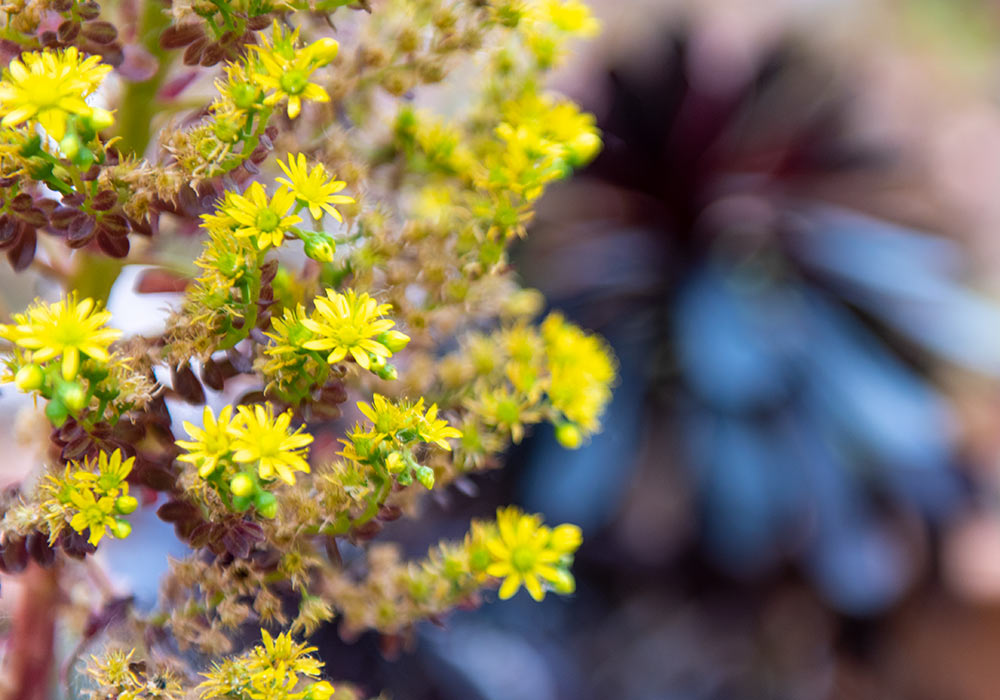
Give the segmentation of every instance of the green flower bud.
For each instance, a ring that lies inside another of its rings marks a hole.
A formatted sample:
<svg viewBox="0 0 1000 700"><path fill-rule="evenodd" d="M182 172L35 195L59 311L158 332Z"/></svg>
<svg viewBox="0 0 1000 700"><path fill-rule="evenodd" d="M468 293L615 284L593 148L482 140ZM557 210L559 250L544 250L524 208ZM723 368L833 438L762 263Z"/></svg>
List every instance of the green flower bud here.
<svg viewBox="0 0 1000 700"><path fill-rule="evenodd" d="M76 414L85 407L88 399L87 394L83 386L79 382L72 381L60 384L57 391L59 397L69 412Z"/></svg>
<svg viewBox="0 0 1000 700"><path fill-rule="evenodd" d="M233 477L229 484L230 489L234 496L241 497L250 497L256 490L256 485L252 477L245 473L240 473Z"/></svg>
<svg viewBox="0 0 1000 700"><path fill-rule="evenodd" d="M116 538L121 539L128 537L132 530L130 523L123 519L116 518L110 528L112 533Z"/></svg>
<svg viewBox="0 0 1000 700"><path fill-rule="evenodd" d="M228 120L221 119L215 123L213 130L214 134L220 141L228 143L233 143L237 141L239 137L239 126Z"/></svg>
<svg viewBox="0 0 1000 700"><path fill-rule="evenodd" d="M138 501L134 496L119 496L115 502L115 510L119 513L125 515L132 513L138 508Z"/></svg>
<svg viewBox="0 0 1000 700"><path fill-rule="evenodd" d="M386 468L390 473L395 474L402 472L406 465L406 463L398 452L391 452L386 460Z"/></svg>
<svg viewBox="0 0 1000 700"><path fill-rule="evenodd" d="M59 428L64 424L68 417L69 411L63 402L57 396L48 402L45 409L45 414L55 428Z"/></svg>
<svg viewBox="0 0 1000 700"><path fill-rule="evenodd" d="M88 125L94 132L99 132L110 127L114 124L114 116L112 112L102 108L95 107L91 109L91 113L87 119Z"/></svg>
<svg viewBox="0 0 1000 700"><path fill-rule="evenodd" d="M482 547L479 547L470 552L469 557L469 561L470 569L474 572L479 572L483 571L493 562L488 550Z"/></svg>
<svg viewBox="0 0 1000 700"><path fill-rule="evenodd" d="M335 59L339 51L339 44L336 40L329 38L321 38L308 46L307 50L311 59L321 66L328 64Z"/></svg>
<svg viewBox="0 0 1000 700"><path fill-rule="evenodd" d="M416 478L423 486L429 490L433 488L435 481L434 471L429 467L421 465L415 470Z"/></svg>
<svg viewBox="0 0 1000 700"><path fill-rule="evenodd" d="M305 700L329 700L332 696L334 692L334 688L328 681L319 681L310 686L305 696Z"/></svg>
<svg viewBox="0 0 1000 700"><path fill-rule="evenodd" d="M82 147L82 143L75 132L67 132L59 144L59 148L68 159L73 160L78 156Z"/></svg>
<svg viewBox="0 0 1000 700"><path fill-rule="evenodd" d="M377 335L376 340L394 354L404 349L410 341L410 337L400 331L390 330Z"/></svg>
<svg viewBox="0 0 1000 700"><path fill-rule="evenodd" d="M240 83L232 85L230 91L234 103L240 110L248 110L256 106L260 100L260 90L255 86L249 83Z"/></svg>
<svg viewBox="0 0 1000 700"><path fill-rule="evenodd" d="M255 498L254 504L257 511L262 517L270 519L276 516L278 508L277 498L271 493L267 491L260 491Z"/></svg>
<svg viewBox="0 0 1000 700"><path fill-rule="evenodd" d="M80 166L89 168L95 161L95 157L93 152L85 146L80 148L78 153L71 159L76 164Z"/></svg>
<svg viewBox="0 0 1000 700"><path fill-rule="evenodd" d="M304 243L304 251L308 257L322 263L330 263L334 261L335 245L333 239L326 234L321 232L313 232L301 231L300 236Z"/></svg>
<svg viewBox="0 0 1000 700"><path fill-rule="evenodd" d="M237 512L244 512L249 508L253 501L249 496L233 496L232 501L232 509Z"/></svg>
<svg viewBox="0 0 1000 700"><path fill-rule="evenodd" d="M15 384L21 391L28 392L40 389L43 386L45 377L41 368L37 365L33 364L29 364L19 369L15 376Z"/></svg>
<svg viewBox="0 0 1000 700"><path fill-rule="evenodd" d="M386 363L383 367L380 368L374 373L380 378L387 381L392 381L398 379L398 373L395 367L391 364Z"/></svg>
<svg viewBox="0 0 1000 700"><path fill-rule="evenodd" d="M583 437L579 427L572 423L564 422L556 426L555 436L558 442L564 447L568 449L576 449L581 446Z"/></svg>

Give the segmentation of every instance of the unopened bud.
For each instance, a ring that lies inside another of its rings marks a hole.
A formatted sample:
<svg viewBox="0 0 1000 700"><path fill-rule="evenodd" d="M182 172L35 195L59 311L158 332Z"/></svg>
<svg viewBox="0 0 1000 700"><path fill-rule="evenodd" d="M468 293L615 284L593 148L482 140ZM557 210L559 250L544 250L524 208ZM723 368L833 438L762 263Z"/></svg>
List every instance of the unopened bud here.
<svg viewBox="0 0 1000 700"><path fill-rule="evenodd" d="M113 113L103 108L95 107L92 110L90 115L87 120L91 129L97 132L111 127L114 123L114 118Z"/></svg>
<svg viewBox="0 0 1000 700"><path fill-rule="evenodd" d="M75 132L68 132L59 143L60 150L68 159L73 160L79 155L82 145L79 138Z"/></svg>
<svg viewBox="0 0 1000 700"><path fill-rule="evenodd" d="M15 376L15 384L21 391L28 392L40 389L44 383L44 373L38 365L30 364L19 369Z"/></svg>
<svg viewBox="0 0 1000 700"><path fill-rule="evenodd" d="M255 507L257 511L262 517L270 519L276 517L278 508L277 498L271 493L267 491L260 491L255 498Z"/></svg>
<svg viewBox="0 0 1000 700"><path fill-rule="evenodd" d="M416 478L423 486L429 490L433 488L435 481L434 471L430 468L426 466L419 466L415 471Z"/></svg>
<svg viewBox="0 0 1000 700"><path fill-rule="evenodd" d="M568 449L576 449L581 446L583 437L579 427L572 423L565 422L559 424L556 428L555 435L558 442L564 447Z"/></svg>
<svg viewBox="0 0 1000 700"><path fill-rule="evenodd" d="M319 262L326 263L333 263L335 250L335 242L323 232L302 232L301 236L304 243L304 251L308 257Z"/></svg>
<svg viewBox="0 0 1000 700"><path fill-rule="evenodd" d="M115 510L119 513L125 515L132 513L138 508L138 501L134 496L119 496L115 502Z"/></svg>
<svg viewBox="0 0 1000 700"><path fill-rule="evenodd" d="M45 415L56 428L61 427L67 420L69 412L64 403L57 397L49 401L45 408Z"/></svg>
<svg viewBox="0 0 1000 700"><path fill-rule="evenodd" d="M128 537L132 530L130 523L123 519L115 519L113 524L110 527L112 533L116 538L121 539Z"/></svg>
<svg viewBox="0 0 1000 700"><path fill-rule="evenodd" d="M339 44L336 40L329 38L321 38L310 45L307 50L312 60L321 66L329 63L335 59L339 51Z"/></svg>
<svg viewBox="0 0 1000 700"><path fill-rule="evenodd" d="M248 497L252 495L256 489L253 479L248 475L244 473L240 473L233 477L229 484L231 492L238 497Z"/></svg>
<svg viewBox="0 0 1000 700"><path fill-rule="evenodd" d="M396 353L404 349L410 341L410 337L402 332L394 330L390 330L382 333L377 336L377 341L388 349L392 353Z"/></svg>
<svg viewBox="0 0 1000 700"><path fill-rule="evenodd" d="M309 688L305 696L305 700L329 700L332 696L334 692L334 688L328 681L321 681L312 684Z"/></svg>
<svg viewBox="0 0 1000 700"><path fill-rule="evenodd" d="M87 396L86 392L81 384L77 382L67 382L60 385L58 389L58 396L69 412L76 413L82 410L85 406L87 402Z"/></svg>

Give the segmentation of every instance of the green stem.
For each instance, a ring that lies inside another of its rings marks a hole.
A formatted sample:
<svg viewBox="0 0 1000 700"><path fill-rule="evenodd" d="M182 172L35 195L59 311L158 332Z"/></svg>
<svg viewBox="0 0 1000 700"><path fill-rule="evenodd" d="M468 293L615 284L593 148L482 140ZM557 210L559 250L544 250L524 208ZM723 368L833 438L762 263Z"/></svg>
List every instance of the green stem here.
<svg viewBox="0 0 1000 700"><path fill-rule="evenodd" d="M157 72L148 80L140 82L127 82L122 102L122 109L118 112L121 140L118 145L121 151L142 156L148 147L151 136L150 126L158 110L156 96L166 77L174 55L161 48L159 41L161 34L171 21L160 0L150 0L145 2L138 33L139 42L158 62Z"/></svg>

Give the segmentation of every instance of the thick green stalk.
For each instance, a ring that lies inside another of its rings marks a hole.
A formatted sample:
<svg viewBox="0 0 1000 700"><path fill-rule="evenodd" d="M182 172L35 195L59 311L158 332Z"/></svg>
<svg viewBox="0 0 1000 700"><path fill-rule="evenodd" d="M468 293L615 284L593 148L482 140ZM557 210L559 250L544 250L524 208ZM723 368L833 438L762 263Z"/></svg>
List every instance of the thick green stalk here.
<svg viewBox="0 0 1000 700"><path fill-rule="evenodd" d="M150 79L140 82L128 82L123 95L122 106L117 115L121 140L118 144L119 149L126 153L133 153L139 156L144 154L152 136L150 128L158 108L156 96L166 77L174 55L160 47L159 39L163 31L170 23L170 18L160 0L146 0L140 21L138 43L158 61L157 71Z"/></svg>

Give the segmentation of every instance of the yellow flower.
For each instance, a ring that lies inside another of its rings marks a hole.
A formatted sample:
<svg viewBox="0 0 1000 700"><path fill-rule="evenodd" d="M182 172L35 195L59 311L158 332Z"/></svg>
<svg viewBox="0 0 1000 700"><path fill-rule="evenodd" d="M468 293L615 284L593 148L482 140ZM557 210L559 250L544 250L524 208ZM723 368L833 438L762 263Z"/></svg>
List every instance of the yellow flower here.
<svg viewBox="0 0 1000 700"><path fill-rule="evenodd" d="M290 410L275 417L270 406L266 408L258 404L252 409L244 405L238 408L241 423L236 427L234 445L234 460L241 463L258 462L258 474L263 479L272 479L276 477L289 484L295 484L294 470L309 473L310 469L304 457L307 453L304 449L314 440L310 434L299 432L301 428L289 432L292 414Z"/></svg>
<svg viewBox="0 0 1000 700"><path fill-rule="evenodd" d="M550 374L549 398L553 405L588 434L598 431L600 417L611 397L611 386L615 377L616 370L614 357L607 345L597 336L588 334L575 325L568 323L560 314L552 313L541 324L542 337L545 343L548 367Z"/></svg>
<svg viewBox="0 0 1000 700"><path fill-rule="evenodd" d="M537 423L541 418L541 413L536 406L534 397L518 394L505 387L499 387L488 390L484 389L474 398L466 402L468 407L486 423L510 431L512 442L519 443L524 437L526 424Z"/></svg>
<svg viewBox="0 0 1000 700"><path fill-rule="evenodd" d="M100 56L91 56L81 60L81 55L75 47L64 49L25 53L10 62L0 82L0 114L4 115L2 125L6 127L19 125L29 120L36 120L53 139L61 140L66 132L67 120L70 115L89 116L95 111L83 100L98 87L111 69L110 65L100 63Z"/></svg>
<svg viewBox="0 0 1000 700"><path fill-rule="evenodd" d="M326 681L313 682L304 687L300 687L300 675L312 679L319 675L323 663L311 655L317 648L293 641L290 632L273 637L265 630L261 629L262 644L239 656L214 664L211 671L201 674L207 679L197 687L202 699L238 697L248 697L254 700L329 700L335 689Z"/></svg>
<svg viewBox="0 0 1000 700"><path fill-rule="evenodd" d="M82 489L73 491L70 496L72 506L78 510L70 521L70 526L76 531L81 534L89 528L90 534L88 541L93 545L97 545L104 535L107 527L111 527L114 533L118 521L113 517L115 499L110 496L104 496L98 499L90 489Z"/></svg>
<svg viewBox="0 0 1000 700"><path fill-rule="evenodd" d="M188 452L178 457L179 461L190 463L198 467L199 476L206 478L216 470L220 460L232 450L233 441L237 434L236 425L232 419L233 407L228 405L220 411L217 420L209 406L203 408L203 428L199 428L185 420L183 426L192 439L191 441L177 440L176 444Z"/></svg>
<svg viewBox="0 0 1000 700"><path fill-rule="evenodd" d="M577 0L544 0L539 5L533 19L540 21L546 21L560 31L583 38L589 38L597 35L600 31L601 26L599 21L592 15L587 5Z"/></svg>
<svg viewBox="0 0 1000 700"><path fill-rule="evenodd" d="M303 319L307 316L304 307L299 303L295 309L285 307L281 318L272 318L272 330L264 334L275 342L266 348L265 353L269 356L275 358L287 357L287 362L293 362L302 351L304 343L313 338L313 333L304 324ZM280 367L280 362L275 368Z"/></svg>
<svg viewBox="0 0 1000 700"><path fill-rule="evenodd" d="M504 579L499 591L500 599L507 599L513 596L523 585L535 601L541 601L546 593L542 581L548 582L557 592L571 592L573 588L572 578L563 562L564 558L572 554L579 545L579 538L574 541L568 528L576 528L570 525L559 526L560 535L557 544L553 543L552 531L542 525L540 516L525 514L515 507L508 507L497 511L497 533L485 542L493 562L485 569L488 575Z"/></svg>
<svg viewBox="0 0 1000 700"><path fill-rule="evenodd" d="M462 438L462 432L449 425L447 421L437 418L438 408L436 404L432 404L418 426L418 431L424 442L437 444L443 449L451 451L451 447L447 440L449 438Z"/></svg>
<svg viewBox="0 0 1000 700"><path fill-rule="evenodd" d="M382 395L375 393L372 398L372 404L362 401L358 402L357 406L361 413L373 423L376 439L380 440L384 438L393 436L399 431L409 427L414 424L413 407L405 404L399 406Z"/></svg>
<svg viewBox="0 0 1000 700"><path fill-rule="evenodd" d="M131 668L131 660L136 650L132 649L126 653L120 649L106 652L103 659L92 655L93 666L86 670L99 684L113 686L138 685L138 678Z"/></svg>
<svg viewBox="0 0 1000 700"><path fill-rule="evenodd" d="M295 157L288 153L288 165L278 160L278 164L288 179L279 177L276 181L285 185L292 191L300 204L307 206L313 218L319 220L322 216L322 211L326 211L338 221L342 221L342 215L331 205L356 202L353 197L335 194L346 186L346 182L337 180L332 177L328 180L323 164L317 164L310 171L307 166L306 157L300 153Z"/></svg>
<svg viewBox="0 0 1000 700"><path fill-rule="evenodd" d="M287 213L295 201L295 195L284 187L280 188L270 200L261 184L255 181L248 189L246 195L233 194L224 201L220 209L220 215L231 217L238 226L235 233L236 237L250 237L256 239L258 249L263 250L271 246L280 246L289 229L303 220L299 216Z"/></svg>
<svg viewBox="0 0 1000 700"><path fill-rule="evenodd" d="M387 437L397 438L405 442L418 438L425 443L435 443L447 450L452 449L446 439L461 437L461 432L448 424L445 420L437 418L438 409L435 403L424 413L422 397L414 404L404 401L394 402L375 392L371 404L364 402L357 402L358 409L373 423L374 431L370 434L374 440L380 441ZM411 435L407 437L403 431L408 431Z"/></svg>
<svg viewBox="0 0 1000 700"><path fill-rule="evenodd" d="M327 360L330 364L341 362L349 353L361 367L368 370L371 366L370 356L388 358L394 353L385 343L393 344L393 339L402 342L409 337L397 332L393 338L378 338L390 332L395 322L382 317L392 308L389 304L380 304L366 293L357 294L351 289L345 295L329 289L326 297L318 297L315 301L315 312L311 318L303 319L303 325L318 336L304 343L303 347L309 350L330 351Z"/></svg>
<svg viewBox="0 0 1000 700"><path fill-rule="evenodd" d="M317 84L309 81L313 72L333 59L337 52L337 44L329 40L316 42L305 49L296 49L295 44L298 37L297 28L289 35L283 34L275 21L270 43L265 37L261 45L250 46L255 52L256 61L252 69L254 83L270 93L265 98L263 103L272 107L287 98L287 113L289 118L294 119L299 115L303 99L319 102L328 102L330 98L327 92Z"/></svg>
<svg viewBox="0 0 1000 700"><path fill-rule="evenodd" d="M121 330L102 327L112 318L108 311L97 311L95 300L88 298L78 302L74 292L64 299L51 304L37 302L24 313L14 315L15 325L0 325L0 337L6 338L22 348L34 351L31 359L36 363L62 356L62 377L68 381L74 379L78 373L81 353L95 360L108 362L108 346L121 336Z"/></svg>
<svg viewBox="0 0 1000 700"><path fill-rule="evenodd" d="M120 493L128 495L128 484L126 480L134 465L135 457L124 459L121 451L117 448L109 455L102 450L99 454L97 466L98 472L94 481L95 488L107 495L116 496ZM90 462L85 460L84 469L92 469Z"/></svg>

